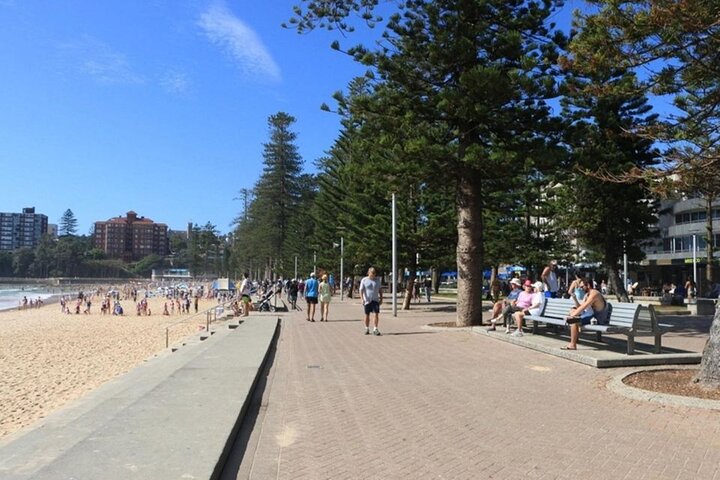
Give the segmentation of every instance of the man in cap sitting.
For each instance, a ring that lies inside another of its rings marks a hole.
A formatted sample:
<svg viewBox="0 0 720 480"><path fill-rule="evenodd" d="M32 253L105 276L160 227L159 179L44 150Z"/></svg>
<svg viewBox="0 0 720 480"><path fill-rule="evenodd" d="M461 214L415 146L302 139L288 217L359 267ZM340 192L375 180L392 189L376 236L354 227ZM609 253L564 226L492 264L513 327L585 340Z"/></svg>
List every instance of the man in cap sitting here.
<svg viewBox="0 0 720 480"><path fill-rule="evenodd" d="M496 331L496 324L501 318L506 328L506 333L510 333L509 324L511 314L515 311L514 309L517 298L521 291L521 281L517 278L513 278L510 282L511 290L505 299L497 302L493 305L491 325L488 331Z"/></svg>

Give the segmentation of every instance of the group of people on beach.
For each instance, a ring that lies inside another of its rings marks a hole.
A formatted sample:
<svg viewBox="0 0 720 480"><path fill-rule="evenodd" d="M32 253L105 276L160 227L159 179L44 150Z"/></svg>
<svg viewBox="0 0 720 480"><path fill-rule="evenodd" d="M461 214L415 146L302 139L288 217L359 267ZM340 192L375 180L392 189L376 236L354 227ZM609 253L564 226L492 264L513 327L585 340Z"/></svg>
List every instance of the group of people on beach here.
<svg viewBox="0 0 720 480"><path fill-rule="evenodd" d="M90 296L85 296L81 291L75 300L65 296L61 297L60 302L61 309L62 313L67 314L73 314L71 313L80 314L82 310L82 314L90 314L91 312L92 301ZM70 304L74 302L74 307L71 311Z"/></svg>
<svg viewBox="0 0 720 480"><path fill-rule="evenodd" d="M39 308L44 305L43 301L39 295L37 299L32 299L28 300L27 296L24 296L20 302L19 309L22 310L30 308Z"/></svg>

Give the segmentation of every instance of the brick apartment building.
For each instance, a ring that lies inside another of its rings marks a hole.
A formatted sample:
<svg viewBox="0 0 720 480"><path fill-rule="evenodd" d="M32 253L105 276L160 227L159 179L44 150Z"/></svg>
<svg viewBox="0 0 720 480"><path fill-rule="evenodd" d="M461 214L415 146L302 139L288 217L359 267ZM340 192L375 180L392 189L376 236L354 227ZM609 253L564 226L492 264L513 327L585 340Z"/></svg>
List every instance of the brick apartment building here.
<svg viewBox="0 0 720 480"><path fill-rule="evenodd" d="M94 247L102 249L109 258L118 258L128 261L138 260L148 255L153 254L164 256L168 254L168 225L153 222L150 218L139 217L135 211L128 211L125 217L117 217L104 221L94 222Z"/></svg>
<svg viewBox="0 0 720 480"><path fill-rule="evenodd" d="M48 219L47 215L35 213L35 207L23 208L22 213L0 213L0 251L12 251L24 247L35 248L38 244L42 235L48 233Z"/></svg>

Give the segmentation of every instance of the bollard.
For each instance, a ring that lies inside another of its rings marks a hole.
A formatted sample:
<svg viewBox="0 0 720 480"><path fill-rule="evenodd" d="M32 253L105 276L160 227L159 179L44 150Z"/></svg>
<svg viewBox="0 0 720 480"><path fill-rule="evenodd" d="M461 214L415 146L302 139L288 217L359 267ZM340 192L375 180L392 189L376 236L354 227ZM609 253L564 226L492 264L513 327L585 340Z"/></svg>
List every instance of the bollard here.
<svg viewBox="0 0 720 480"><path fill-rule="evenodd" d="M169 327L166 327L166 348L170 347L169 346Z"/></svg>

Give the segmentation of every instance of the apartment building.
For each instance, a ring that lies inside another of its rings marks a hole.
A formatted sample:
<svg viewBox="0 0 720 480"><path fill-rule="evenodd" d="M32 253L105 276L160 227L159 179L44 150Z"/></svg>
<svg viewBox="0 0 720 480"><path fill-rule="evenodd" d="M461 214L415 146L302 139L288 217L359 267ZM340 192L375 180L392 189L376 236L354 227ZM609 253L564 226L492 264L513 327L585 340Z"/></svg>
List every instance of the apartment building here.
<svg viewBox="0 0 720 480"><path fill-rule="evenodd" d="M8 213L4 212L0 213L0 251L12 251L24 247L35 248L38 244L42 235L48 233L48 219L47 215L35 213L35 207L23 208L22 213Z"/></svg>
<svg viewBox="0 0 720 480"><path fill-rule="evenodd" d="M94 223L94 245L105 252L108 257L122 259L126 261L136 261L148 255L153 254L164 256L168 254L168 226L161 223L156 223L150 219L140 216L134 211L129 211L126 215L113 218L106 221L99 221Z"/></svg>

